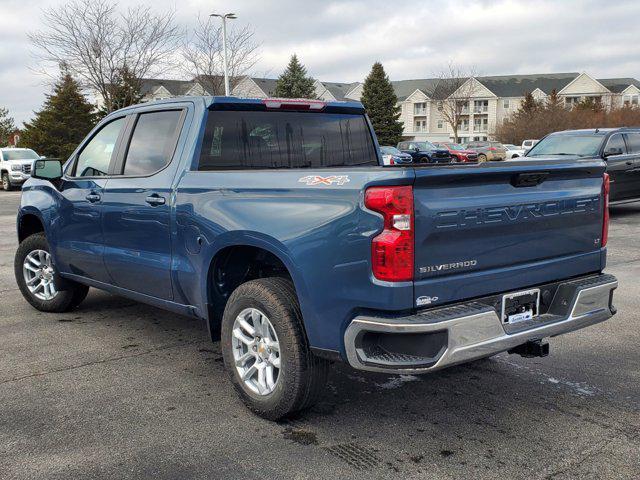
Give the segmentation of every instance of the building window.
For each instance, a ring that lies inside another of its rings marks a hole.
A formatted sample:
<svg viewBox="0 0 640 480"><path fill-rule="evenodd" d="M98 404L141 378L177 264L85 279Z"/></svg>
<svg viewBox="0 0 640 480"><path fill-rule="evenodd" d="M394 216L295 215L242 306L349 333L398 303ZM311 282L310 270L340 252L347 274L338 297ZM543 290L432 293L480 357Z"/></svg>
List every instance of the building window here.
<svg viewBox="0 0 640 480"><path fill-rule="evenodd" d="M443 103L442 101L438 101L437 104L437 109L438 111L442 111L443 109Z"/></svg>
<svg viewBox="0 0 640 480"><path fill-rule="evenodd" d="M422 102L423 103L414 103L414 115L417 116L425 116L426 114L426 103Z"/></svg>
<svg viewBox="0 0 640 480"><path fill-rule="evenodd" d="M443 122L442 120L438 120L437 124L437 128L440 129L444 128L443 127Z"/></svg>
<svg viewBox="0 0 640 480"><path fill-rule="evenodd" d="M568 107L572 107L580 103L581 101L581 97L579 96L571 96L569 97L565 97L565 105Z"/></svg>
<svg viewBox="0 0 640 480"><path fill-rule="evenodd" d="M488 111L488 100L475 100L474 103L474 113L487 113Z"/></svg>
<svg viewBox="0 0 640 480"><path fill-rule="evenodd" d="M474 131L477 132L487 132L488 130L488 119L485 115L485 117L474 118Z"/></svg>
<svg viewBox="0 0 640 480"><path fill-rule="evenodd" d="M425 132L427 123L426 120L415 120L414 125L414 131L417 132Z"/></svg>
<svg viewBox="0 0 640 480"><path fill-rule="evenodd" d="M469 112L469 105L468 101L458 101L457 103L457 107L458 111L462 114L468 114Z"/></svg>
<svg viewBox="0 0 640 480"><path fill-rule="evenodd" d="M505 109L509 109L510 107L510 101L507 99L506 98L503 102L503 108Z"/></svg>
<svg viewBox="0 0 640 480"><path fill-rule="evenodd" d="M623 100L623 104L626 106L638 106L639 102L639 95L624 95Z"/></svg>
<svg viewBox="0 0 640 480"><path fill-rule="evenodd" d="M459 130L462 131L469 131L469 119L467 118L463 118L465 119L461 119L459 123Z"/></svg>

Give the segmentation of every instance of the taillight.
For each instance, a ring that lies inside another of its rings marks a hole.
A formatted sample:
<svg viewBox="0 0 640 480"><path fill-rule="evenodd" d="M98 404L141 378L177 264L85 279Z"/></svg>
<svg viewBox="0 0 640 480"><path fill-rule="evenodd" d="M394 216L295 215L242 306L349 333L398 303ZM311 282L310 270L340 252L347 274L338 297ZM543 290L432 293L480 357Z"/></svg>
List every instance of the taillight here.
<svg viewBox="0 0 640 480"><path fill-rule="evenodd" d="M608 173L604 173L603 178L603 194L604 202L603 221L602 236L601 243L601 247L605 247L608 241L609 221L609 204L610 182L610 177Z"/></svg>
<svg viewBox="0 0 640 480"><path fill-rule="evenodd" d="M395 158L391 157L389 159L389 164L391 165L395 165L394 159Z"/></svg>
<svg viewBox="0 0 640 480"><path fill-rule="evenodd" d="M496 151L498 149L495 147L489 147L488 150L492 151Z"/></svg>
<svg viewBox="0 0 640 480"><path fill-rule="evenodd" d="M413 190L411 186L380 186L367 189L365 195L365 206L369 209L382 214L384 221L384 228L372 241L372 270L375 277L380 280L389 281L413 281L414 263L414 229Z"/></svg>

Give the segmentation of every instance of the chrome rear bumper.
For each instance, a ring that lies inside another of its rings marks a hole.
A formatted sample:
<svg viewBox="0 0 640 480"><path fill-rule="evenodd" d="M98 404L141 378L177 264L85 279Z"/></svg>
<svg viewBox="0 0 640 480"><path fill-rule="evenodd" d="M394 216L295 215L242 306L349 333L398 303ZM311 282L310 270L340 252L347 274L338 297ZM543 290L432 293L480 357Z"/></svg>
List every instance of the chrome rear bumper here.
<svg viewBox="0 0 640 480"><path fill-rule="evenodd" d="M354 318L346 330L344 338L348 362L356 369L384 372L403 373L425 373L509 350L526 342L555 336L586 327L609 319L615 312L612 302L613 291L619 283L613 275L596 275L562 283L557 288L547 312L531 320L513 325L503 324L494 307L477 301L453 306L434 309L404 317L359 316Z"/></svg>

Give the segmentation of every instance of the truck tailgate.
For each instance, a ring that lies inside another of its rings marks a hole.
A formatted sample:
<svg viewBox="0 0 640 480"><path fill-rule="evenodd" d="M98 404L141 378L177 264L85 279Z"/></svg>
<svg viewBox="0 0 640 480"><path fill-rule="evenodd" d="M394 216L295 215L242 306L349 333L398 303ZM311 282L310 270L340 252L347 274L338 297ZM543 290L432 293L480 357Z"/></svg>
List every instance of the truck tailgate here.
<svg viewBox="0 0 640 480"><path fill-rule="evenodd" d="M602 183L605 166L599 161L573 159L548 162L531 160L435 168L415 168L414 200L415 218L415 279L414 283L416 306L442 304L489 294L513 290L601 270L604 257L601 246L603 211Z"/></svg>

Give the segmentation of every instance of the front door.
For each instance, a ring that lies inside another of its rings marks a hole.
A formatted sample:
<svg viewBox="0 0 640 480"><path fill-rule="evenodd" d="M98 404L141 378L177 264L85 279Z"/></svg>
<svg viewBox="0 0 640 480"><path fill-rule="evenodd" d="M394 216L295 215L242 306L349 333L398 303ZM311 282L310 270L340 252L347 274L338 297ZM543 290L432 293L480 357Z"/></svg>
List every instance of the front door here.
<svg viewBox="0 0 640 480"><path fill-rule="evenodd" d="M123 145L123 155L119 157L119 165L115 166L114 175L108 182L103 195L104 212L102 224L105 238L105 248L104 259L107 270L116 286L155 297L168 300L173 298L171 276L172 267L171 240L172 184L175 176L178 160L172 162L186 110L182 109L168 109L160 110L140 110L133 119L130 140Z"/></svg>
<svg viewBox="0 0 640 480"><path fill-rule="evenodd" d="M118 146L124 130L125 117L120 117L102 126L84 146L68 169L60 184L60 204L57 210L59 217L52 225L52 244L54 260L59 271L78 275L102 282L110 282L103 263L104 241L102 228L103 200L104 191L111 162L115 159Z"/></svg>
<svg viewBox="0 0 640 480"><path fill-rule="evenodd" d="M625 140L622 134L616 133L609 138L604 148L605 158L607 165L607 172L610 176L611 183L610 199L612 202L628 199L632 194L632 184L633 176L630 171L633 167L635 162L632 156L627 153L627 148Z"/></svg>

